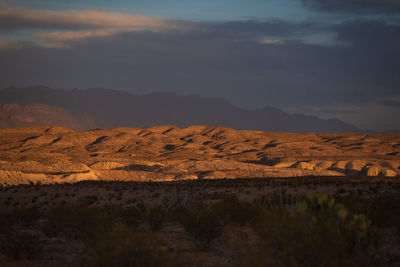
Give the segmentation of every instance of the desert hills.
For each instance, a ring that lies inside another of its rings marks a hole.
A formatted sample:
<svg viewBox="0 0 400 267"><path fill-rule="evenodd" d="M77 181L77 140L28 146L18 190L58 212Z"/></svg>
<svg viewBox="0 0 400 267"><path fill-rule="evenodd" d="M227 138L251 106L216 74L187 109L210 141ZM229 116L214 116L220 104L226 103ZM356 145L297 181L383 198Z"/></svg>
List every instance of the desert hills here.
<svg viewBox="0 0 400 267"><path fill-rule="evenodd" d="M118 128L102 130L75 131L60 127L37 127L0 129L0 184L5 185L39 183L46 184L90 180L159 181L168 181L194 179L315 176L348 176L355 175L395 177L400 175L400 134L344 134L284 133L253 131L240 131L222 127L192 126L183 129L171 126L159 126L147 128Z"/></svg>

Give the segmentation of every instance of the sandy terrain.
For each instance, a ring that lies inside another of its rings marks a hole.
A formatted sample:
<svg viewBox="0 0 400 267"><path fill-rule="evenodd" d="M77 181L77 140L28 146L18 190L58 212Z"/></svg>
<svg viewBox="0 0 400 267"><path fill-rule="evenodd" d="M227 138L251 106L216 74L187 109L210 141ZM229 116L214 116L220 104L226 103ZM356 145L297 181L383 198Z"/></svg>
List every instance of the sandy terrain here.
<svg viewBox="0 0 400 267"><path fill-rule="evenodd" d="M72 182L87 180L164 181L196 179L313 176L350 176L355 175L395 177L400 175L400 134L320 134L310 133L298 134L251 131L238 131L231 129L218 127L194 126L183 129L170 126L159 126L148 128L118 128L106 130L74 131L59 127L37 127L0 130L0 184L5 185L37 183L49 183Z"/></svg>

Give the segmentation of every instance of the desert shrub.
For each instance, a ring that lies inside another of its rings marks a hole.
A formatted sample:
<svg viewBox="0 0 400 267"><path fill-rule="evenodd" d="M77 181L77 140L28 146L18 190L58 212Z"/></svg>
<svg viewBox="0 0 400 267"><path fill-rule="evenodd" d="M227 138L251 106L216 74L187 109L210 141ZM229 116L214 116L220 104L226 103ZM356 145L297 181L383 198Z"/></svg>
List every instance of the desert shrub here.
<svg viewBox="0 0 400 267"><path fill-rule="evenodd" d="M90 236L99 231L103 231L110 223L110 219L102 209L97 207L89 207L82 205L74 205L70 204L68 205L59 205L49 209L46 215L47 220L43 227L43 232L49 236L57 236L61 234L67 235L76 238L80 238Z"/></svg>
<svg viewBox="0 0 400 267"><path fill-rule="evenodd" d="M25 259L30 259L34 257L37 253L41 251L42 243L40 239L36 236L29 232L22 231L18 231L12 228L3 235L0 241L0 251L4 254L16 260Z"/></svg>
<svg viewBox="0 0 400 267"><path fill-rule="evenodd" d="M165 221L166 221L169 215L169 212L161 205L154 205L141 203L136 206L136 208L139 213L142 220L149 225L149 226L152 231L156 231L160 229Z"/></svg>
<svg viewBox="0 0 400 267"><path fill-rule="evenodd" d="M22 208L14 210L13 217L18 223L23 224L27 226L31 226L41 218L43 214L42 213L39 209L31 207L32 208Z"/></svg>
<svg viewBox="0 0 400 267"><path fill-rule="evenodd" d="M294 206L304 198L302 194L296 193L292 193L294 194L289 193L285 190L276 190L270 193L261 195L257 197L253 200L253 204L257 207L263 209L281 213L282 214L288 214L292 209L293 211Z"/></svg>
<svg viewBox="0 0 400 267"><path fill-rule="evenodd" d="M256 206L252 205L249 203L241 202L236 198L230 198L213 204L212 208L216 214L220 217L224 224L234 223L242 226L248 223L252 222L257 215L259 211L258 211Z"/></svg>
<svg viewBox="0 0 400 267"><path fill-rule="evenodd" d="M80 199L80 200L82 204L87 206L91 205L95 203L99 200L98 196L87 195L87 196L83 197L85 198Z"/></svg>
<svg viewBox="0 0 400 267"><path fill-rule="evenodd" d="M98 267L119 266L176 266L174 254L168 252L168 243L158 235L151 232L138 233L133 231L124 225L119 223L115 223L107 230L84 240L85 247L79 256L78 261L80 266L94 266Z"/></svg>
<svg viewBox="0 0 400 267"><path fill-rule="evenodd" d="M370 200L370 204L368 210L369 216L374 223L375 224L380 227L395 227L400 234L400 197L388 196L383 196L381 197L375 197Z"/></svg>
<svg viewBox="0 0 400 267"><path fill-rule="evenodd" d="M385 195L387 196L377 196L370 198L364 198L350 195L350 196L340 198L340 201L352 210L353 212L364 213L370 218L374 225L385 228L388 227L395 227L399 233L400 231L400 196Z"/></svg>
<svg viewBox="0 0 400 267"><path fill-rule="evenodd" d="M195 240L197 247L203 250L207 249L211 241L220 235L222 231L223 222L220 216L215 208L211 205L207 205L200 203L189 209L180 210L179 213L178 219L183 225L185 229Z"/></svg>
<svg viewBox="0 0 400 267"><path fill-rule="evenodd" d="M35 254L41 250L42 244L39 238L31 233L27 231L21 231L17 229L16 224L19 220L12 215L14 214L0 214L0 253L8 256L16 260L19 260L24 258L28 259L32 258Z"/></svg>
<svg viewBox="0 0 400 267"><path fill-rule="evenodd" d="M103 206L102 209L105 213L107 217L109 217L111 220L120 222L128 226L134 227L138 225L141 221L141 216L137 208L136 207L132 207L122 208L121 206L117 205L106 205L108 206Z"/></svg>
<svg viewBox="0 0 400 267"><path fill-rule="evenodd" d="M9 232L13 230L15 222L15 218L10 214L6 213L2 213L1 215L0 213L0 236L2 236Z"/></svg>
<svg viewBox="0 0 400 267"><path fill-rule="evenodd" d="M342 187L341 187L337 189L336 192L339 196L340 195L346 193L346 189Z"/></svg>
<svg viewBox="0 0 400 267"><path fill-rule="evenodd" d="M237 198L237 196L235 194L227 192L221 191L216 191L218 192L213 192L206 195L208 199L215 200L229 200Z"/></svg>
<svg viewBox="0 0 400 267"><path fill-rule="evenodd" d="M149 225L152 231L157 231L162 227L163 223L170 219L173 212L181 208L187 207L193 200L189 199L187 194L182 194L178 192L174 192L174 193L167 197L160 198L156 200L152 199L147 199L143 198L134 206L137 210L142 220Z"/></svg>
<svg viewBox="0 0 400 267"><path fill-rule="evenodd" d="M335 203L334 199L324 195L307 196L303 201L298 203L295 215L283 215L277 211L265 212L259 216L253 226L261 239L258 249L250 252L242 260L244 265L263 266L267 265L276 266L372 266L373 259L377 244L376 230L364 214L353 214L342 205Z"/></svg>
<svg viewBox="0 0 400 267"><path fill-rule="evenodd" d="M337 227L340 233L345 234L353 249L360 248L369 248L373 243L375 235L377 230L375 226L372 226L371 221L367 217L367 216L361 213L352 213L340 203L335 203L335 198L330 198L326 195L310 195L305 198L305 201L297 204L296 209L299 214L306 214L311 217L312 222L323 225L324 224Z"/></svg>

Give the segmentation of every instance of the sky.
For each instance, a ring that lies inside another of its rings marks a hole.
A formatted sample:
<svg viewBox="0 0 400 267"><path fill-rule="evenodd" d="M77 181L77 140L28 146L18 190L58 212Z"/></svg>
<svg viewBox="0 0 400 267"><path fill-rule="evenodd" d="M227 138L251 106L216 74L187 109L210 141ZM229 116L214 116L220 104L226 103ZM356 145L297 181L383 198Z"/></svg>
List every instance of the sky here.
<svg viewBox="0 0 400 267"><path fill-rule="evenodd" d="M249 109L255 109L270 106L279 108L289 113L300 113L327 118L338 118L364 129L379 131L400 130L400 0L201 0L113 0L62 1L58 0L0 0L0 88L12 86L20 87L39 84L61 89L102 87L128 91L137 94L164 91L171 91L181 95L194 94L209 97L224 97L235 105Z"/></svg>

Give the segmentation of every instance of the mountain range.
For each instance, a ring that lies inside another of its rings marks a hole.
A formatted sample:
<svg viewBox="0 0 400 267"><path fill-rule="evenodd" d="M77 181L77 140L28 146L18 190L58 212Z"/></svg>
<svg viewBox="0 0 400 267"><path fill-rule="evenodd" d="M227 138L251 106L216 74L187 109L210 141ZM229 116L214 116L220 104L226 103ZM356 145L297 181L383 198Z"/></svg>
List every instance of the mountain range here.
<svg viewBox="0 0 400 267"><path fill-rule="evenodd" d="M46 125L57 125L80 130L96 128L127 127L148 127L158 125L173 125L179 127L186 127L192 125L203 125L227 127L240 130L254 130L284 132L362 132L357 127L337 119L322 119L317 117L300 114L288 114L276 108L268 107L253 110L241 108L233 105L228 101L222 98L210 98L193 95L180 96L174 93L168 92L153 93L142 95L136 95L128 92L109 89L95 88L82 90L78 89L65 90L59 89L53 89L43 86L32 86L21 88L11 87L0 89L0 124L1 128Z"/></svg>

